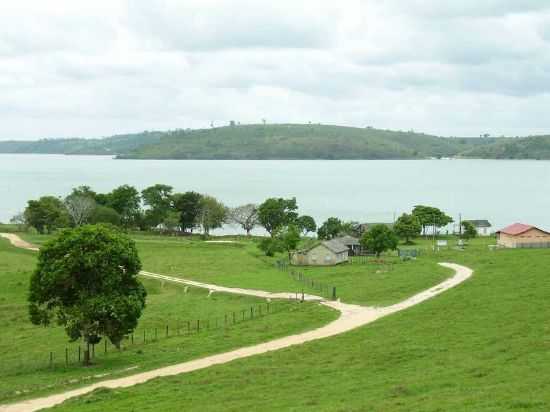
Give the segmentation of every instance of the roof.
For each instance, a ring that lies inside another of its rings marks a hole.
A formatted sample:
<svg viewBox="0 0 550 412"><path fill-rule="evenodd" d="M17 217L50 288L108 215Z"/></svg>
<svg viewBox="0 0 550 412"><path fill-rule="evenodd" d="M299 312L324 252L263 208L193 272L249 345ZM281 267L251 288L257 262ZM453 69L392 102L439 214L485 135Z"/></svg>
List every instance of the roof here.
<svg viewBox="0 0 550 412"><path fill-rule="evenodd" d="M328 248L330 250L335 253L341 253L347 251L348 251L348 247L337 239L331 239L333 240L323 241L321 244Z"/></svg>
<svg viewBox="0 0 550 412"><path fill-rule="evenodd" d="M355 237L347 235L333 239L334 240L336 240L345 245L359 245L359 239Z"/></svg>
<svg viewBox="0 0 550 412"><path fill-rule="evenodd" d="M322 245L334 253L340 253L348 251L348 247L336 239L329 240L320 242L316 242L312 244L304 249L296 251L298 252L296 253L305 254L317 247Z"/></svg>
<svg viewBox="0 0 550 412"><path fill-rule="evenodd" d="M524 224L520 223L515 223L513 224L508 226L496 232L498 233L502 233L514 236L522 234L532 229L536 229L550 235L550 233L531 225Z"/></svg>
<svg viewBox="0 0 550 412"><path fill-rule="evenodd" d="M476 227L481 228L487 227L492 227L491 223L487 220L464 220L464 222L468 222L472 224Z"/></svg>

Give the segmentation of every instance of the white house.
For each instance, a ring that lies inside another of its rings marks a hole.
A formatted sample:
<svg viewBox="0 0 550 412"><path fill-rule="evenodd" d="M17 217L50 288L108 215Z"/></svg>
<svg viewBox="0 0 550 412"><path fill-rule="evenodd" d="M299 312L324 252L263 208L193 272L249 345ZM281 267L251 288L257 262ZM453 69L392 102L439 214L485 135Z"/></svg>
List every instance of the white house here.
<svg viewBox="0 0 550 412"><path fill-rule="evenodd" d="M493 231L492 230L492 226L488 220L464 220L464 222L468 222L472 224L476 229L478 235L481 236L488 236L492 235Z"/></svg>

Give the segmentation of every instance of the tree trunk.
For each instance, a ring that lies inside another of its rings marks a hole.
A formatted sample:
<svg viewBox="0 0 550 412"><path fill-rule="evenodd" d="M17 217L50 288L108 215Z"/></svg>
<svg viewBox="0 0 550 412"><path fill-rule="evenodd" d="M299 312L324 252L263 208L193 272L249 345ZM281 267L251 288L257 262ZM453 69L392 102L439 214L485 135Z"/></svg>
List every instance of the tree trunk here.
<svg viewBox="0 0 550 412"><path fill-rule="evenodd" d="M83 363L85 366L89 366L91 364L90 359L90 346L89 342L86 342L86 348L84 351L84 356Z"/></svg>
<svg viewBox="0 0 550 412"><path fill-rule="evenodd" d="M246 228L246 236L249 237L251 236L250 232L251 230L250 228Z"/></svg>

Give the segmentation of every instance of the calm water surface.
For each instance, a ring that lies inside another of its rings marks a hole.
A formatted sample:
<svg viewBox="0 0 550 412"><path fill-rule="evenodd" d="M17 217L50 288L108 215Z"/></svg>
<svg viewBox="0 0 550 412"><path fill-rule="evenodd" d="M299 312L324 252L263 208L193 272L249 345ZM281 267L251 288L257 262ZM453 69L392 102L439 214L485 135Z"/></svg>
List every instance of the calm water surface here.
<svg viewBox="0 0 550 412"><path fill-rule="evenodd" d="M415 204L428 204L442 208L458 220L458 214L471 219L488 219L497 227L518 221L534 224L550 229L550 161L444 160L402 161L287 161L117 160L102 156L24 155L0 154L0 221L7 222L11 216L24 209L27 200L46 195L65 196L75 186L88 185L97 191L109 191L120 184L129 184L141 189L156 183L170 184L178 191L192 190L213 195L231 206L252 202L260 202L270 196L296 197L302 214L311 214L318 221L334 215L347 220L368 221L391 221L394 215L409 211Z"/></svg>

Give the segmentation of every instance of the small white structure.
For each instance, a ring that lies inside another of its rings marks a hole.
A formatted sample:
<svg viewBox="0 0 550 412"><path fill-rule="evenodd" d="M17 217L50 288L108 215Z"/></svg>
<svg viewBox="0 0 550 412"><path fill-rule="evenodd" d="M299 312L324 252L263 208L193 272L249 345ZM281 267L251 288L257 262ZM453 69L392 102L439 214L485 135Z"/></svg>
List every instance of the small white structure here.
<svg viewBox="0 0 550 412"><path fill-rule="evenodd" d="M490 222L487 220L464 220L464 222L468 222L472 224L476 229L478 236L489 236L493 234L492 230L492 226Z"/></svg>

